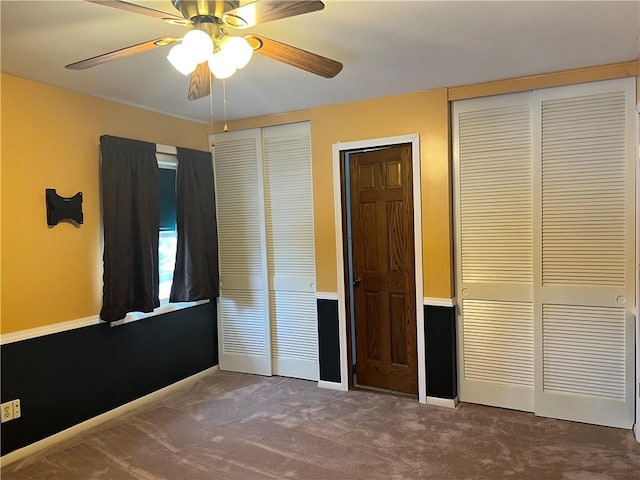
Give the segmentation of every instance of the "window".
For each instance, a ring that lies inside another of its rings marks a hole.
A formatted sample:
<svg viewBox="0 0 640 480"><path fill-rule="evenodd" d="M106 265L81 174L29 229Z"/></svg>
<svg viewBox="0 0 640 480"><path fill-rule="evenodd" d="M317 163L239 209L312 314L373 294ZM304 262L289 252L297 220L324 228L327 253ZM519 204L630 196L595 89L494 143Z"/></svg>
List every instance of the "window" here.
<svg viewBox="0 0 640 480"><path fill-rule="evenodd" d="M159 258L159 297L161 302L168 302L173 279L176 255L177 241L176 218L176 171L177 161L175 156L157 153L156 156L158 160L160 192L160 225L158 254Z"/></svg>
<svg viewBox="0 0 640 480"><path fill-rule="evenodd" d="M210 152L161 145L118 137L104 135L100 137L104 243L104 273L103 304L99 317L109 323L124 319L128 312L153 312L168 300L181 303L210 300L219 296L217 236L214 183ZM180 171L176 170L178 157L181 165Z"/></svg>

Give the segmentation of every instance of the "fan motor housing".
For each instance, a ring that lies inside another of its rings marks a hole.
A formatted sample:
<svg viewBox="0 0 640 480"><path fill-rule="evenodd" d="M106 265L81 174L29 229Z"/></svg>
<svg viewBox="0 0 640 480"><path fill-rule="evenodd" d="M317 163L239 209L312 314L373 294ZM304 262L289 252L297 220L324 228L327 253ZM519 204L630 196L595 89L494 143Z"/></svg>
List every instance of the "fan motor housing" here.
<svg viewBox="0 0 640 480"><path fill-rule="evenodd" d="M173 6L180 11L184 18L199 23L203 21L207 21L215 23L219 23L223 15L227 11L240 7L240 1L236 0L211 0L207 1L181 0L172 0ZM204 16L207 20L202 19Z"/></svg>

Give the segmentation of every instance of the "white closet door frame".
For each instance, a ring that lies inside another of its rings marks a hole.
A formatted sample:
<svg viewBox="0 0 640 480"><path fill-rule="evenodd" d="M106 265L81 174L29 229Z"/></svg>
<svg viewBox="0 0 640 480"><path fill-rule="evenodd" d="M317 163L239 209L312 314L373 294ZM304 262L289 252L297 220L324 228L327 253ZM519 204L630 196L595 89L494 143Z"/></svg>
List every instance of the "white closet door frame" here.
<svg viewBox="0 0 640 480"><path fill-rule="evenodd" d="M634 128L635 78L613 80L540 90L533 93L534 171L534 237L534 266L535 406L535 413L539 415L631 429L634 420L635 360L635 293L636 204L635 193L637 146ZM542 102L558 99L574 99L578 97L608 93L616 91L625 92L626 121L625 125L626 179L625 197L626 207L625 287L594 287L575 285L543 285L542 152ZM570 371L579 367L578 355L562 362L564 353L558 345L565 343L562 330L577 332L570 344L584 359L584 369L592 368L596 370L603 368L603 384L608 382L614 372L613 367L599 367L591 362L602 362L598 349L614 348L600 343L603 336L601 325L616 321L614 312L624 308L624 398L608 398L603 394L579 394L574 391L583 388L604 391L605 386L590 385L594 378L585 378L585 387L581 387L577 378L570 378ZM550 311L547 341L552 354L545 355L543 323L543 307ZM555 378L548 380L549 389L545 389L545 361L549 364L550 376L558 375L559 381ZM594 308L602 310L603 321L594 320ZM587 342L590 346L584 349L579 342ZM558 330L558 326L568 322L567 327ZM568 378L566 386L562 386L562 378ZM594 329L593 337L589 338L590 329ZM593 322L591 327L584 322Z"/></svg>
<svg viewBox="0 0 640 480"><path fill-rule="evenodd" d="M493 97L459 101L453 103L454 189L454 229L455 247L458 348L458 383L460 400L527 411L534 411L533 374L533 324L532 313L533 291L531 280L527 283L521 279L511 282L500 282L479 280L465 283L463 279L463 260L461 175L460 114L507 109L518 110L517 115L527 119L529 142L521 144L531 149L530 114L530 92ZM531 209L531 188L525 192ZM465 356L469 356L469 365L465 365ZM502 374L510 380L502 381ZM470 344L465 346L465 336ZM485 345L493 345L492 351ZM532 255L532 244L528 253Z"/></svg>
<svg viewBox="0 0 640 480"><path fill-rule="evenodd" d="M253 146L256 155L248 155L241 163L255 162L251 171L256 175L254 181L256 195L252 198L247 196L255 192L248 192L234 198L233 184L225 191L236 204L246 201L255 202L256 211L253 220L256 223L243 225L247 231L257 230L259 234L259 245L252 245L254 255L260 250L259 269L249 275L241 271L233 272L233 264L243 259L228 260L225 255L224 242L233 244L236 239L225 231L224 208L219 198L223 194L221 168L216 165L215 147L213 147L213 159L216 189L218 222L220 278L220 296L217 301L218 313L218 329L219 363L221 370L226 370L265 375L272 375L270 327L269 322L269 299L267 269L265 212L261 129L253 129L215 135L215 140L219 146L237 141L249 142L244 146ZM231 175L235 174L243 165L226 173ZM237 237L237 241L242 243L242 238ZM210 145L213 139L210 135Z"/></svg>

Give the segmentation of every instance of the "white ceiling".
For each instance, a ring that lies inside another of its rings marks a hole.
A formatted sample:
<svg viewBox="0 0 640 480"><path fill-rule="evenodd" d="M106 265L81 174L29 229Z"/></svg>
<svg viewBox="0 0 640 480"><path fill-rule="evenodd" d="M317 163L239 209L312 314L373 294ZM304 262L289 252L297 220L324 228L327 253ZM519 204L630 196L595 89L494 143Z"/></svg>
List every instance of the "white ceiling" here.
<svg viewBox="0 0 640 480"><path fill-rule="evenodd" d="M635 59L639 56L640 2L588 1L584 2L524 1L360 1L326 0L324 10L257 26L248 30L337 60L344 64L344 70L332 79L325 79L278 62L256 55L247 67L227 81L228 119L236 119L370 98ZM81 71L65 70L65 64L162 36L182 36L187 30L149 17L82 1L23 1L1 0L0 4L1 26L1 68L5 73L201 122L210 122L210 103L207 98L191 102L186 99L188 79L174 70L165 58L170 47L164 47ZM170 1L128 1L177 14ZM221 120L222 101L220 82L214 85L215 121Z"/></svg>

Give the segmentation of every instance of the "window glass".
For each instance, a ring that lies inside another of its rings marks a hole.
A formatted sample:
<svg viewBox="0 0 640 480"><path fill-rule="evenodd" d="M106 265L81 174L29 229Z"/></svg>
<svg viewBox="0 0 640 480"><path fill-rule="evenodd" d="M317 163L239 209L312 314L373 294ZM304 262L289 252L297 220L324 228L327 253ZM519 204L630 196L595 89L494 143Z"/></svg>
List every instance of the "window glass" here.
<svg viewBox="0 0 640 480"><path fill-rule="evenodd" d="M163 162L159 164L160 200L160 224L159 247L159 296L160 300L168 300L170 293L173 277L175 263L177 242L176 219L176 200L175 187L176 173L175 164L169 166Z"/></svg>

